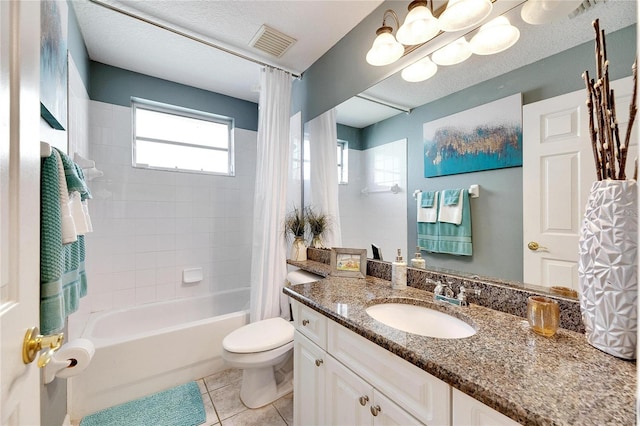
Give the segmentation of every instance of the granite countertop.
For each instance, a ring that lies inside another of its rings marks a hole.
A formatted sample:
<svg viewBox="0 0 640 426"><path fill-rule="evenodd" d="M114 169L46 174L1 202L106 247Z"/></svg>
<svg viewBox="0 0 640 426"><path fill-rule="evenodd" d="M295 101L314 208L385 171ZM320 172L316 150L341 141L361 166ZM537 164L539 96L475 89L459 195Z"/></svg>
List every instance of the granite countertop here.
<svg viewBox="0 0 640 426"><path fill-rule="evenodd" d="M636 363L618 359L591 347L583 334L561 329L553 336L548 338L533 333L523 318L472 304L468 307L456 307L440 302L434 302L432 293L410 287L400 290L392 290L388 281L368 276L364 279L329 277L315 283L292 285L283 289L286 294L351 330L401 357L454 387L522 424L543 425L586 424L599 425L633 425L635 419ZM373 320L364 310L371 304L393 301L426 306L451 314L471 324L478 332L473 336L461 339L441 339L425 337L397 330ZM327 265L318 264L316 273L325 276L328 272Z"/></svg>

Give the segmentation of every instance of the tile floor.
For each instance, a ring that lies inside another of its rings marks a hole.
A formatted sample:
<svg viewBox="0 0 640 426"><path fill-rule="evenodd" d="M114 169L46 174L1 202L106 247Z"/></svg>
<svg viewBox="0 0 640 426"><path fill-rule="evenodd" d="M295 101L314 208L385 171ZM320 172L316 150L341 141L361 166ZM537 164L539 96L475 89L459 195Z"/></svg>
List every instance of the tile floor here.
<svg viewBox="0 0 640 426"><path fill-rule="evenodd" d="M242 371L237 369L228 369L196 381L201 391L206 414L205 426L289 426L293 425L293 393L288 394L271 404L258 409L248 409L241 401L239 397Z"/></svg>
<svg viewBox="0 0 640 426"><path fill-rule="evenodd" d="M239 395L242 376L242 371L238 369L228 369L196 381L200 389L206 414L206 419L203 426L293 426L293 393L288 394L271 404L258 409L248 409L241 401ZM79 422L73 422L72 426L77 426Z"/></svg>

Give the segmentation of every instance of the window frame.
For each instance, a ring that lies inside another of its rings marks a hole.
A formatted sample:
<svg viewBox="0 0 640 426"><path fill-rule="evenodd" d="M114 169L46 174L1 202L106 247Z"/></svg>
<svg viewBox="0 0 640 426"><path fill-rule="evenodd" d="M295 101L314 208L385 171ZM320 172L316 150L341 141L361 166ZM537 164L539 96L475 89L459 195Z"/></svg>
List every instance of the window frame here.
<svg viewBox="0 0 640 426"><path fill-rule="evenodd" d="M142 169L213 175L235 177L235 150L234 137L235 121L233 118L211 113L191 109L144 99L131 97L132 123L132 167ZM138 137L136 133L137 125L136 113L138 108L145 110L161 113L184 117L226 125L228 130L228 141L226 149L218 147L194 144L166 139L159 139L143 137ZM227 152L227 172L222 172L180 168L178 167L161 167L137 162L137 142L139 138L142 141L161 144L195 148L223 152Z"/></svg>
<svg viewBox="0 0 640 426"><path fill-rule="evenodd" d="M347 140L337 139L337 145L340 149L340 155L337 160L337 166L339 171L338 184L341 185L348 185L348 144L349 144ZM347 162L347 164L344 163Z"/></svg>

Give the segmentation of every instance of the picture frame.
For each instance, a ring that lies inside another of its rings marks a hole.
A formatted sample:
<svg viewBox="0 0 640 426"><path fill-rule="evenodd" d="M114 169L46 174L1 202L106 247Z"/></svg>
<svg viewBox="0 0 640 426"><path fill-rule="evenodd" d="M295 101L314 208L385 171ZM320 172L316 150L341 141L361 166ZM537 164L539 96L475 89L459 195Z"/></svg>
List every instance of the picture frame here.
<svg viewBox="0 0 640 426"><path fill-rule="evenodd" d="M330 259L331 271L330 275L339 277L362 278L366 278L367 258L366 259L367 249L341 248L335 248L331 248L331 255Z"/></svg>

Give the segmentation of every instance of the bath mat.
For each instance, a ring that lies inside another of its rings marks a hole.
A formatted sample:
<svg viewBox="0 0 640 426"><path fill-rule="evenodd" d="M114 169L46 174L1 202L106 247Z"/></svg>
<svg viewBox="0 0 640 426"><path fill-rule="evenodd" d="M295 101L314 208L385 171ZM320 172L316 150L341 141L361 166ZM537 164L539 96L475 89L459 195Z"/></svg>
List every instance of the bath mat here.
<svg viewBox="0 0 640 426"><path fill-rule="evenodd" d="M196 426L205 422L206 416L199 388L195 381L186 384L103 410L85 417L80 421L80 426Z"/></svg>

